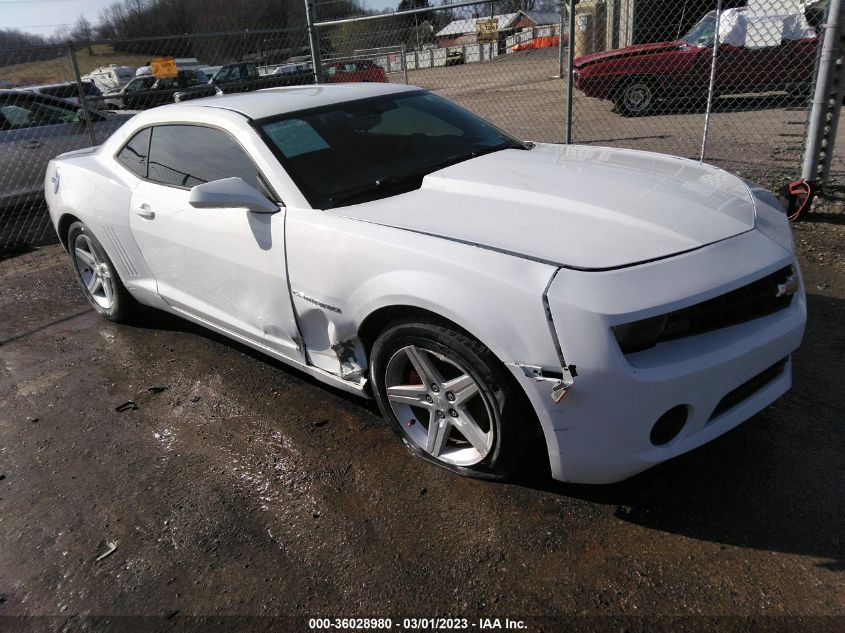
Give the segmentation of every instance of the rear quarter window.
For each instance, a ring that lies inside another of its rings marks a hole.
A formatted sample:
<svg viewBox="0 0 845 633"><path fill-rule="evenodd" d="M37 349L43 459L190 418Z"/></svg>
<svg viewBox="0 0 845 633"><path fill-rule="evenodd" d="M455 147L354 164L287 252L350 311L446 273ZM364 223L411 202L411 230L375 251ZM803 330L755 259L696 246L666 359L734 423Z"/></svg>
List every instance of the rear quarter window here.
<svg viewBox="0 0 845 633"><path fill-rule="evenodd" d="M120 150L116 156L118 162L141 178L146 178L148 169L148 155L150 142L151 128L147 128L140 131Z"/></svg>

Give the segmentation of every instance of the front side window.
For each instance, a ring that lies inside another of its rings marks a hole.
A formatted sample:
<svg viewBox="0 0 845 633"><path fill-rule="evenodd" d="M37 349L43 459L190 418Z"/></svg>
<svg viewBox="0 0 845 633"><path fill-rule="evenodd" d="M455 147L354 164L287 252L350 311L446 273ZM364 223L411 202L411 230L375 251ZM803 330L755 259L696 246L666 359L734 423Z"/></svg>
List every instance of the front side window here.
<svg viewBox="0 0 845 633"><path fill-rule="evenodd" d="M166 185L189 188L204 183L232 177L239 177L254 187L261 189L257 168L247 154L229 134L217 129L193 125L161 125L153 128L150 142L148 176L149 180Z"/></svg>
<svg viewBox="0 0 845 633"><path fill-rule="evenodd" d="M147 174L148 155L151 129L147 128L137 133L123 148L116 156L117 161L141 178L146 178Z"/></svg>
<svg viewBox="0 0 845 633"><path fill-rule="evenodd" d="M424 91L403 92L336 104L264 119L256 122L262 136L313 207L325 209L388 196L418 188L426 174L480 155L506 149L526 149L526 145L477 116L442 98Z"/></svg>

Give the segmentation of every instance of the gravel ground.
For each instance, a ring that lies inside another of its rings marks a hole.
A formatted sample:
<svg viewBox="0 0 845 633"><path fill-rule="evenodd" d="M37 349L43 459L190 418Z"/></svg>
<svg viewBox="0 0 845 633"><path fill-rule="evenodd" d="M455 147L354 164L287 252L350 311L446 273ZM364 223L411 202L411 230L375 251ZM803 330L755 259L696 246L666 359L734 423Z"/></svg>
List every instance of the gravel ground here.
<svg viewBox="0 0 845 633"><path fill-rule="evenodd" d="M307 630L306 620L244 619L257 616L320 617L466 616L474 629L480 618L527 618L528 631L573 629L652 630L662 627L642 616L660 616L663 628L726 629L845 630L845 443L843 439L845 320L845 226L837 215L797 225L796 234L809 295L809 328L795 363L795 386L785 398L737 429L702 448L619 485L599 487L562 485L542 480L494 484L462 479L410 456L368 403L321 386L302 374L183 321L153 312L143 324L122 327L97 318L82 298L60 248L53 245L0 263L0 630L53 631L93 630L245 630L263 625L269 630Z"/></svg>

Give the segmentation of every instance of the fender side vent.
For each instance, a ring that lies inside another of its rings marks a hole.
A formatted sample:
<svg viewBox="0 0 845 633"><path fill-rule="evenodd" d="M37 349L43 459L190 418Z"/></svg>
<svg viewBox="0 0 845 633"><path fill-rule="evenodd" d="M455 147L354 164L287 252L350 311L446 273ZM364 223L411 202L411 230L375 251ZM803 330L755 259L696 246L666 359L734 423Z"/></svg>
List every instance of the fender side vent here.
<svg viewBox="0 0 845 633"><path fill-rule="evenodd" d="M114 253L116 254L119 261L125 271L127 277L138 277L139 273L133 264L119 238L116 229L111 225L104 225L105 232L112 244Z"/></svg>

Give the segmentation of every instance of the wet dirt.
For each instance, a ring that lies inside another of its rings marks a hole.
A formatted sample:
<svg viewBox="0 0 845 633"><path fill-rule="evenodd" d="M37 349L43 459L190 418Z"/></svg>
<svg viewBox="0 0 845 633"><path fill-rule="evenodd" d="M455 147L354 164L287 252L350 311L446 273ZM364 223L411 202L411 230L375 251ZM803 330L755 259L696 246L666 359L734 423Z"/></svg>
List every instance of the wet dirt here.
<svg viewBox="0 0 845 633"><path fill-rule="evenodd" d="M412 457L381 421L374 405L323 386L298 372L184 321L155 312L140 326L114 325L97 317L83 299L60 247L47 247L0 263L0 616L45 616L144 615L176 620L188 616L357 616L384 617L460 615L468 618L590 615L845 616L845 388L845 224L836 216L797 225L796 234L809 297L809 323L805 342L795 359L795 386L788 395L741 427L702 448L619 485L600 487L564 485L542 480L495 484L463 479Z"/></svg>

